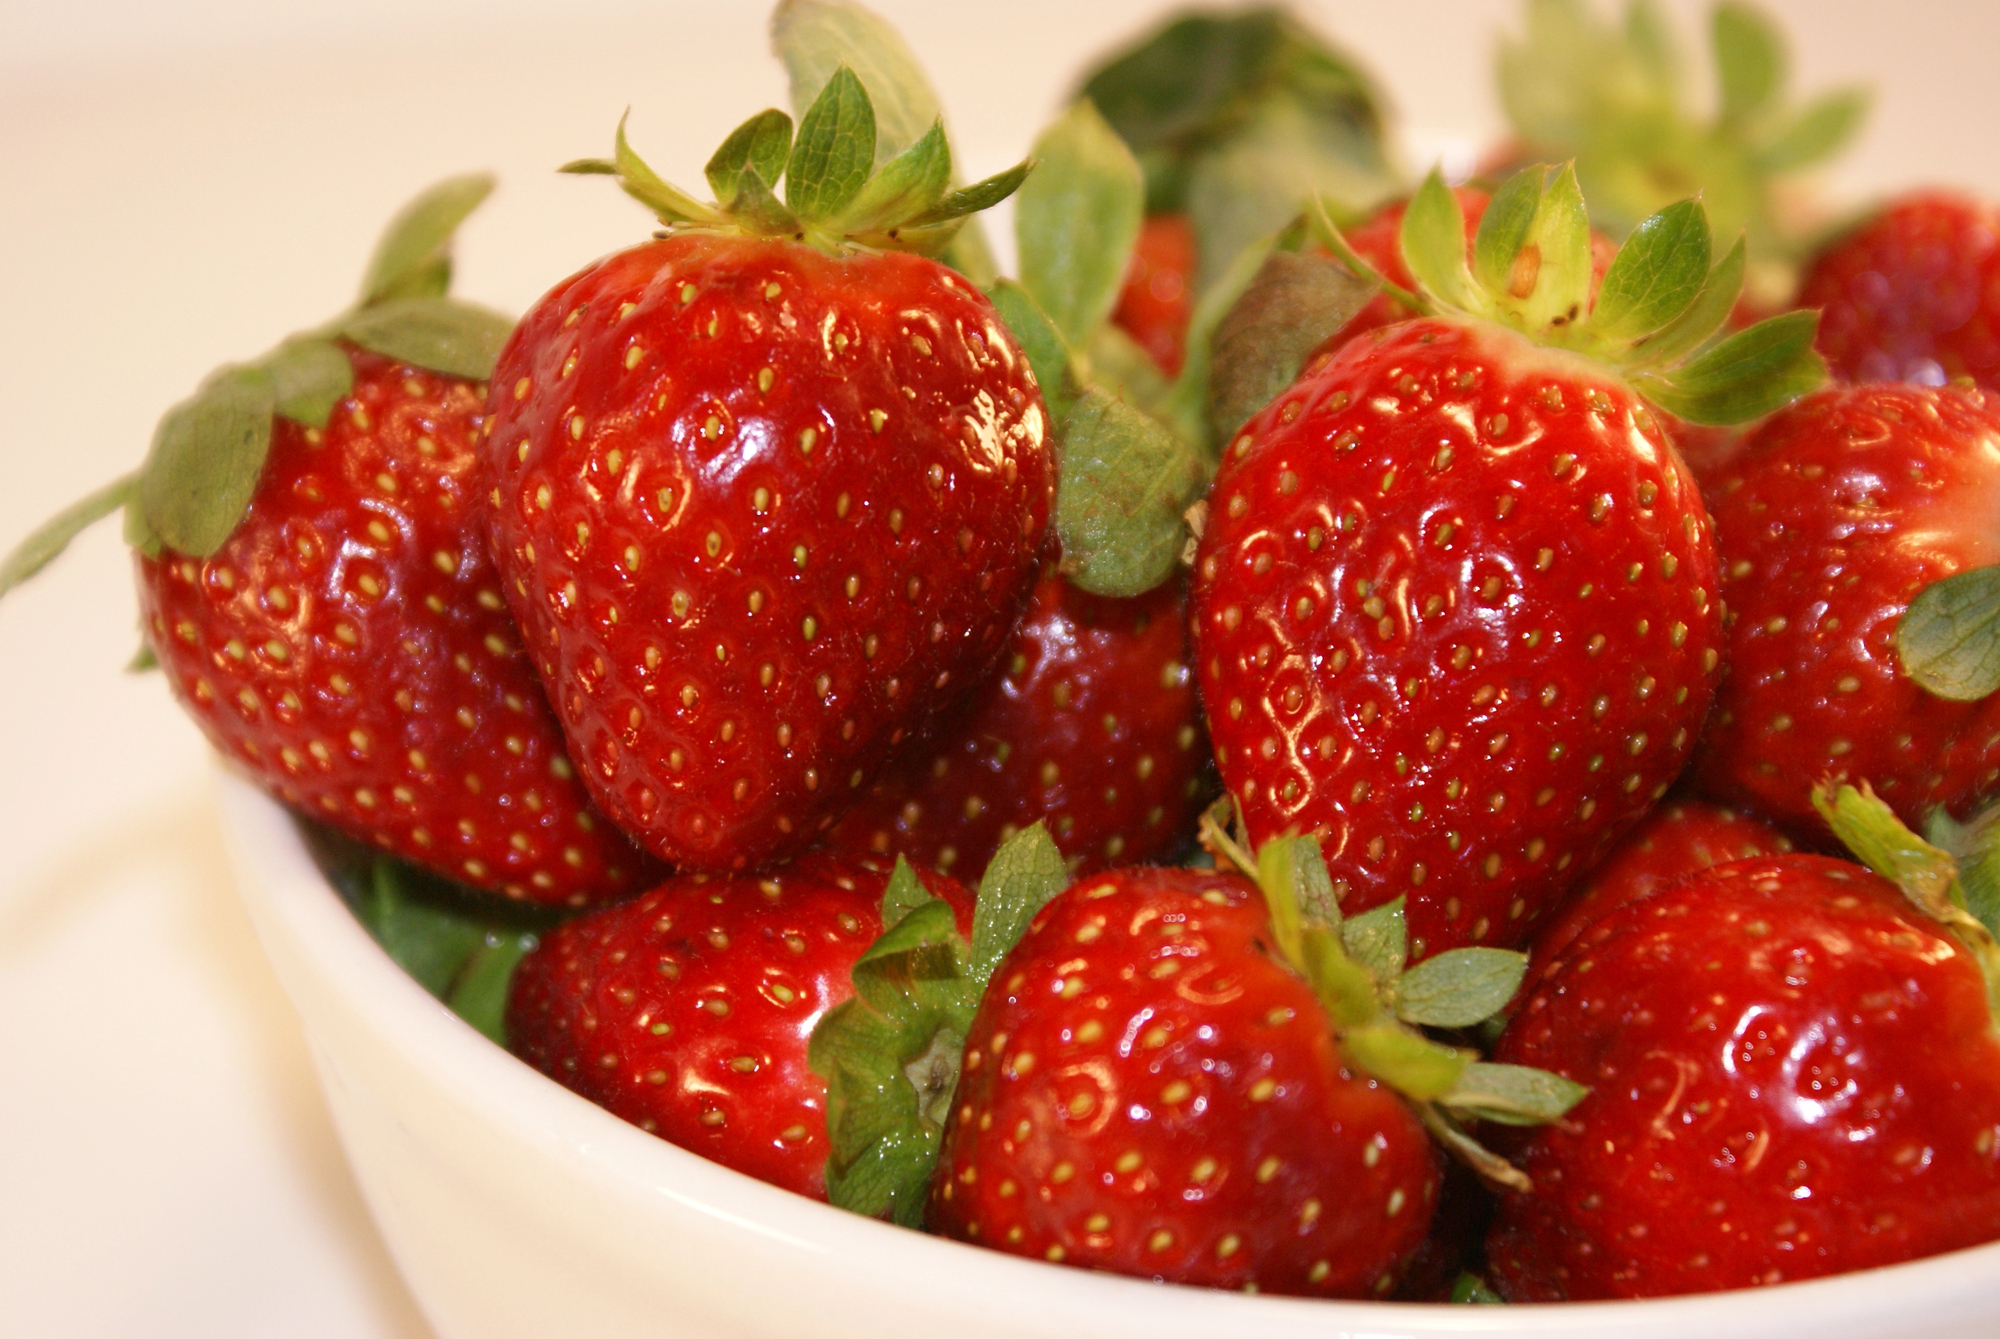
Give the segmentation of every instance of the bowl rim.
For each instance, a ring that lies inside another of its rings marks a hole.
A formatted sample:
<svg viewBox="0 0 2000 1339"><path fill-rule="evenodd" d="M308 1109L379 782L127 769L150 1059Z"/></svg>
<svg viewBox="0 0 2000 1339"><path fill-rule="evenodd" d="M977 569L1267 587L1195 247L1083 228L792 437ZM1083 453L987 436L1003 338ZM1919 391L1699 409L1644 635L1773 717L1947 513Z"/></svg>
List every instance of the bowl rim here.
<svg viewBox="0 0 2000 1339"><path fill-rule="evenodd" d="M484 1037L408 976L375 942L312 860L293 815L224 761L216 787L225 835L236 861L240 897L277 915L297 950L310 955L377 1035L397 1039L408 1061L460 1096L479 1100L482 1114L509 1136L582 1164L596 1179L671 1200L725 1226L807 1253L856 1278L893 1273L899 1290L944 1288L954 1296L1035 1297L1038 1314L1057 1304L1062 1314L1117 1322L1103 1333L1189 1333L1221 1323L1270 1335L1347 1333L1392 1334L1552 1333L1654 1335L1776 1333L1824 1317L1860 1325L1883 1321L1911 1323L1926 1302L1944 1310L1940 1317L1997 1315L1989 1281L2000 1276L2000 1241L1895 1265L1753 1289L1645 1300L1472 1306L1464 1304L1329 1300L1226 1292L1062 1267L867 1219L764 1183L644 1132L539 1073Z"/></svg>

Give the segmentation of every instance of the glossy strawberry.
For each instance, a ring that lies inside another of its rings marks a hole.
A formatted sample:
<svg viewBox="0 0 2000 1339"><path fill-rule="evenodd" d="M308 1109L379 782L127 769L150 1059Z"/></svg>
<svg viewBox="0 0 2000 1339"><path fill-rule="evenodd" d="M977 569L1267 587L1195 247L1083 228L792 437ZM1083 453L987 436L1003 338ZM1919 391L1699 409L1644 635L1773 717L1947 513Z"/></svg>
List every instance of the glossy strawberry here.
<svg viewBox="0 0 2000 1339"><path fill-rule="evenodd" d="M523 318L494 375L486 458L494 499L491 540L514 609L590 790L609 814L654 851L683 868L742 869L797 851L828 829L892 749L987 673L1032 585L1054 484L1046 412L1026 360L984 296L935 260L885 247L916 244L1020 180L1020 173L945 197L950 156L937 129L867 181L832 175L854 143L874 143L874 115L860 84L843 66L805 116L794 145L788 117L768 111L737 132L709 168L721 205L701 205L658 180L620 143L615 172L668 223L668 236L614 255L555 287ZM790 162L786 205L768 186Z"/></svg>
<svg viewBox="0 0 2000 1339"><path fill-rule="evenodd" d="M929 1224L937 1232L1035 1258L1179 1282L1325 1296L1380 1296L1394 1289L1409 1256L1423 1240L1439 1185L1440 1163L1417 1117L1392 1089L1353 1071L1307 982L1270 954L1268 921L1257 886L1238 875L1163 868L1119 870L1080 883L1045 907L994 976L967 1041L958 1099L934 1185Z"/></svg>
<svg viewBox="0 0 2000 1339"><path fill-rule="evenodd" d="M135 549L142 620L150 652L208 740L268 791L311 817L462 883L537 902L574 905L635 889L652 864L591 808L503 602L499 577L486 553L476 466L487 371L509 326L502 318L447 298L450 235L491 188L490 178L464 177L443 182L409 204L380 241L357 304L318 330L293 336L256 361L222 368L162 419L145 466L44 527L0 567L0 591L32 572L85 524L121 504Z"/></svg>
<svg viewBox="0 0 2000 1339"><path fill-rule="evenodd" d="M1531 971L1555 959L1576 936L1596 920L1663 887L1715 865L1738 859L1783 854L1792 850L1792 841L1778 830L1752 816L1704 801L1671 798L1652 811L1558 906L1536 934L1530 947Z"/></svg>
<svg viewBox="0 0 2000 1339"><path fill-rule="evenodd" d="M2000 207L1960 193L1928 190L1898 198L1816 255L1806 272L1797 297L1798 305L1821 310L1819 347L1838 376L1854 382L1905 381L1934 385L1965 376L1988 388L2000 389Z"/></svg>
<svg viewBox="0 0 2000 1339"><path fill-rule="evenodd" d="M1981 971L1969 949L1870 870L1821 855L1780 855L1723 864L1602 918L1571 942L1517 1011L1496 1050L1496 1059L1546 1067L1592 1086L1563 1122L1534 1131L1517 1150L1535 1192L1505 1195L1487 1244L1491 1277L1512 1302L1651 1296L1762 1285L1891 1263L2000 1237L2000 1048Z"/></svg>
<svg viewBox="0 0 2000 1339"><path fill-rule="evenodd" d="M829 837L835 845L858 851L898 852L947 872L977 872L1012 833L1041 820L1079 872L1165 857L1187 839L1206 795L1204 738L1187 654L1184 587L1177 581L1130 599L1103 598L1079 590L1051 570L1044 575L1002 661L1002 671L928 737L885 770Z"/></svg>
<svg viewBox="0 0 2000 1339"><path fill-rule="evenodd" d="M498 576L484 550L474 472L484 396L479 384L350 349L354 383L322 429L280 419L250 511L219 550L201 559L167 550L137 559L142 620L168 683L211 742L280 798L318 819L465 883L532 900L575 904L631 888L651 864L593 810L566 756L558 728L500 597Z"/></svg>
<svg viewBox="0 0 2000 1339"><path fill-rule="evenodd" d="M1132 336L1167 376L1178 376L1185 359L1185 343L1193 306L1196 257L1193 227L1183 214L1158 214L1145 218L1111 318L1114 324Z"/></svg>
<svg viewBox="0 0 2000 1339"><path fill-rule="evenodd" d="M1197 669L1223 780L1240 802L1252 836L1316 832L1351 909L1405 897L1417 956L1464 943L1520 943L1537 917L1664 794L1691 751L1719 671L1720 610L1706 515L1694 484L1635 385L1690 417L1734 415L1791 397L1818 377L1799 321L1742 332L1677 372L1667 361L1619 372L1621 359L1664 355L1669 339L1685 354L1725 317L1741 272L1741 244L1711 273L1698 205L1661 215L1607 271L1595 310L1583 316L1593 281L1588 229L1568 170L1547 186L1539 168L1509 183L1487 208L1468 268L1458 205L1434 175L1405 216L1402 249L1428 295L1447 294L1485 319L1443 316L1378 329L1314 366L1231 441L1212 489L1193 593ZM1640 298L1632 282L1674 237L1700 244L1674 299ZM1748 383L1747 344L1768 342L1786 376L1759 389ZM1726 375L1740 378L1729 397L1703 399L1678 389L1697 367L1704 396Z"/></svg>
<svg viewBox="0 0 2000 1339"><path fill-rule="evenodd" d="M825 1199L825 1083L808 1067L807 1048L814 1025L829 1009L853 996L852 968L883 930L882 903L892 870L884 861L814 853L762 877L678 876L625 903L569 921L550 934L518 967L505 1018L510 1048L527 1063L620 1117L714 1161L801 1194ZM951 879L923 871L923 887L949 905L962 931L970 927L971 895Z"/></svg>
<svg viewBox="0 0 2000 1339"><path fill-rule="evenodd" d="M1713 491L1724 596L1731 612L1727 652L1729 667L1696 769L1706 792L1808 830L1818 828L1809 791L1820 778L1864 779L1909 822L1921 823L1940 805L1961 816L2000 782L2000 698L1972 687L1963 701L1929 692L1909 671L1912 601L1939 582L2000 563L2000 539L1991 522L2000 506L2000 411L1985 391L1879 384L1822 392L1775 416L1758 430ZM1946 619L1946 640L1966 643L1972 624Z"/></svg>

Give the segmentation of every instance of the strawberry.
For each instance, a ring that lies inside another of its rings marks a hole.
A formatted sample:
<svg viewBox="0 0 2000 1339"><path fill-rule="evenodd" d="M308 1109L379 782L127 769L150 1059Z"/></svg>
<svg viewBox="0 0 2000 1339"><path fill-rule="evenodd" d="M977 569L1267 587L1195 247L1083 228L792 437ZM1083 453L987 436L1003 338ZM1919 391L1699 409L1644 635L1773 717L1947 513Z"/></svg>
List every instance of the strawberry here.
<svg viewBox="0 0 2000 1339"><path fill-rule="evenodd" d="M1487 1245L1492 1277L1510 1301L1652 1296L1762 1285L1890 1263L2000 1238L2000 1044L1987 992L1994 952L1990 935L1941 895L1920 891L1925 878L1947 883L1949 860L1903 830L1886 840L1911 876L1909 895L1871 870L1822 855L1782 855L1727 862L1607 915L1569 944L1513 1016L1495 1056L1590 1081L1593 1091L1559 1123L1527 1133L1519 1153L1536 1193L1504 1195ZM1949 928L1919 906L1951 916Z"/></svg>
<svg viewBox="0 0 2000 1339"><path fill-rule="evenodd" d="M1041 1259L1176 1282L1321 1296L1387 1296L1424 1247L1443 1171L1426 1127L1464 1151L1470 1145L1438 1108L1477 1109L1509 1119L1548 1118L1577 1097L1565 1083L1539 1094L1536 1115L1519 1104L1541 1077L1496 1070L1422 1038L1409 1023L1469 1024L1506 1000L1520 979L1521 955L1470 949L1404 973L1400 906L1342 922L1317 848L1307 839L1269 843L1255 861L1229 843L1229 858L1258 871L1257 882L1232 871L1121 868L1081 881L1043 907L993 975L967 1038L958 1094L933 1182L929 1227L946 1235ZM1482 1167L1515 1180L1513 1170L1484 1154Z"/></svg>
<svg viewBox="0 0 2000 1339"><path fill-rule="evenodd" d="M616 160L571 166L615 175L667 225L664 237L609 257L556 286L527 313L503 352L492 384L485 462L492 492L491 541L511 602L592 795L628 832L681 868L745 869L801 849L833 824L891 750L987 672L1033 583L1053 482L1047 414L1025 358L983 295L938 262L896 247L938 249L967 215L1012 191L1026 168L948 194L950 159L940 124L873 174L875 114L858 78L841 66L803 116L795 142L789 117L767 110L736 131L707 166L719 202L704 205L657 178L618 135Z"/></svg>
<svg viewBox="0 0 2000 1339"><path fill-rule="evenodd" d="M853 996L852 968L884 929L883 901L893 873L889 864L864 857L816 853L760 877L677 876L627 902L568 921L548 935L517 967L504 1019L509 1046L526 1063L629 1122L724 1165L804 1195L826 1198L825 1084L807 1065L812 1028L830 1008ZM960 928L970 928L972 895L947 876L912 871L908 878L945 904Z"/></svg>
<svg viewBox="0 0 2000 1339"><path fill-rule="evenodd" d="M1792 841L1778 830L1747 814L1699 800L1672 798L1655 809L1561 903L1537 931L1530 949L1531 972L1555 958L1580 932L1605 915L1656 890L1717 864L1739 859L1782 854L1792 851Z"/></svg>
<svg viewBox="0 0 2000 1339"><path fill-rule="evenodd" d="M1959 607L1953 592L1990 585L2000 548L1990 520L2000 503L2000 409L1985 390L1879 384L1820 392L1777 415L1757 430L1712 491L1724 594L1731 612L1727 650L1730 667L1695 768L1699 786L1719 799L1752 807L1802 830L1818 829L1809 789L1820 777L1866 779L1907 822L1920 823L1940 805L1961 816L1996 787L2000 758L2000 684L1973 675L1954 679L1937 647L1973 656L1994 638L1991 626L1976 637L1977 610Z"/></svg>
<svg viewBox="0 0 2000 1339"><path fill-rule="evenodd" d="M1184 588L1178 581L1123 601L1089 595L1050 570L1044 575L1004 657L1001 674L882 774L830 835L831 843L850 850L897 851L945 871L981 871L1001 843L1036 820L1043 821L1078 872L1165 857L1189 836L1204 797L1202 731L1187 657Z"/></svg>
<svg viewBox="0 0 2000 1339"><path fill-rule="evenodd" d="M1185 360L1185 346L1193 305L1193 279L1196 266L1195 242L1192 228L1184 215L1158 214L1145 218L1111 318L1113 323L1132 337L1168 377L1178 376Z"/></svg>
<svg viewBox="0 0 2000 1339"><path fill-rule="evenodd" d="M1589 232L1573 174L1531 169L1505 184L1486 209L1468 269L1460 208L1434 173L1404 214L1400 247L1430 300L1461 311L1373 330L1311 367L1230 442L1211 492L1192 593L1197 670L1224 785L1240 800L1252 837L1317 832L1348 906L1367 909L1406 894L1416 955L1470 943L1521 943L1535 920L1666 792L1692 748L1720 668L1718 582L1702 501L1641 391L1687 419L1749 417L1785 401L1824 376L1809 349L1810 313L1751 328L1680 364L1724 320L1741 278L1741 243L1711 273L1700 205L1688 201L1650 220L1607 270L1595 309L1584 313L1593 277Z"/></svg>
<svg viewBox="0 0 2000 1339"><path fill-rule="evenodd" d="M575 905L634 889L648 862L591 808L501 598L499 578L486 554L475 475L487 370L508 326L502 319L444 298L450 231L492 187L485 177L446 182L409 206L382 241L358 306L323 330L292 338L257 364L223 369L163 420L145 468L99 495L104 509L123 502L135 542L142 627L171 688L212 744L276 797L328 824L462 883L538 902ZM59 526L23 547L0 586L10 584L69 536Z"/></svg>
<svg viewBox="0 0 2000 1339"><path fill-rule="evenodd" d="M1797 299L1799 306L1821 309L1819 346L1838 377L1857 382L1902 380L1934 385L1965 376L1990 389L2000 389L2000 207L1957 192L1923 191L1897 198L1818 253L1806 271Z"/></svg>

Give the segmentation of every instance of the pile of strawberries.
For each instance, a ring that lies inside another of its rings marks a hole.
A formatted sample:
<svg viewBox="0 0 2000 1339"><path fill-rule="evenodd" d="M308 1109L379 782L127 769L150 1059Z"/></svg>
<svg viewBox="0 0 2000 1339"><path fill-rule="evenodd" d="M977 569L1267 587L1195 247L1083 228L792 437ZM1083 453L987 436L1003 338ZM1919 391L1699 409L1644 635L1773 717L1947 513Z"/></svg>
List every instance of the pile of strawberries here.
<svg viewBox="0 0 2000 1339"><path fill-rule="evenodd" d="M163 419L145 464L32 535L0 568L3 592L115 509L135 550L148 657L222 753L290 807L435 877L561 914L505 982L452 907L396 930L439 991L477 971L509 1047L549 1076L663 1138L801 1194L999 1250L1168 1281L1329 1297L1538 1301L1708 1292L1869 1267L2000 1239L2000 898L1987 810L2000 774L2000 209L1947 192L1907 196L1826 240L1774 208L1776 186L1838 146L1860 113L1852 93L1790 105L1776 36L1739 5L1715 14L1721 109L1645 146L1612 130L1675 95L1648 29L1611 30L1579 3L1545 3L1502 69L1518 134L1472 184L1398 176L1370 84L1352 62L1277 11L1190 14L1105 63L1019 167L961 186L931 90L882 21L846 0L784 0L772 32L803 105L746 120L706 164L706 201L662 179L626 142L565 170L611 177L660 221L657 234L558 283L516 324L448 296L450 236L491 183L444 182L392 223L348 312L210 380ZM1014 194L1020 277L998 275L976 216ZM1723 237L1699 200L1642 193L1712 163Z"/></svg>

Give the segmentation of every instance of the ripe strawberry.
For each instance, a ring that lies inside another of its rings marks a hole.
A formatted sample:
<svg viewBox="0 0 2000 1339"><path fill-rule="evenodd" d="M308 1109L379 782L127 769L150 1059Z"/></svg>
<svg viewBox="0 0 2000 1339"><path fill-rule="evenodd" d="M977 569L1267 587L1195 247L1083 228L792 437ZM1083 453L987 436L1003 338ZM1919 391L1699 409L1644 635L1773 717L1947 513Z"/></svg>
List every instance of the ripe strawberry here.
<svg viewBox="0 0 2000 1339"><path fill-rule="evenodd" d="M224 369L163 420L145 469L99 496L111 506L124 501L135 541L142 626L169 685L212 744L275 796L317 819L460 882L537 902L575 905L632 889L650 863L588 805L532 667L523 656L484 542L475 472L486 372L508 327L502 319L444 299L449 233L492 186L484 177L450 180L412 204L384 238L358 306L321 332L292 338L256 365Z"/></svg>
<svg viewBox="0 0 2000 1339"><path fill-rule="evenodd" d="M842 66L804 116L794 145L789 117L768 110L734 134L708 167L720 204L703 205L661 181L618 139L618 161L579 166L614 173L667 223L668 236L610 257L557 286L523 318L494 375L486 460L492 487L491 540L514 609L593 796L640 841L681 867L740 870L801 849L832 824L891 750L987 672L1032 584L1054 484L1045 410L1027 362L983 295L939 263L891 247L939 246L967 213L1007 194L1025 169L946 195L950 156L939 127L865 180L875 138L873 112L858 80ZM780 172L789 173L783 205L770 191Z"/></svg>
<svg viewBox="0 0 2000 1339"><path fill-rule="evenodd" d="M1082 592L1051 570L1045 573L1004 657L1002 673L941 723L940 731L890 765L829 837L845 850L897 852L945 871L981 871L1004 840L1039 819L1078 872L1165 857L1189 836L1205 794L1199 711L1187 660L1184 588L1177 581L1131 599L1107 599Z"/></svg>
<svg viewBox="0 0 2000 1339"><path fill-rule="evenodd" d="M1711 866L1739 859L1784 854L1793 848L1785 834L1749 815L1699 800L1675 798L1654 809L1625 840L1564 899L1536 933L1530 951L1531 974L1555 959L1582 930L1616 909Z"/></svg>
<svg viewBox="0 0 2000 1339"><path fill-rule="evenodd" d="M1508 183L1486 209L1468 272L1458 205L1434 174L1405 215L1401 249L1427 291L1491 319L1443 316L1375 330L1313 367L1230 443L1213 487L1193 595L1197 668L1224 783L1239 799L1253 837L1298 830L1320 834L1336 879L1363 909L1406 894L1417 955L1471 942L1512 943L1667 790L1691 750L1719 670L1720 613L1706 516L1694 485L1635 386L1689 419L1746 417L1800 392L1821 375L1808 347L1810 315L1742 331L1682 368L1673 366L1724 319L1740 278L1741 244L1710 274L1700 206L1690 201L1651 220L1607 271L1595 310L1582 317L1593 270L1582 202L1567 168L1549 189L1536 168ZM1671 249L1685 248L1672 284L1644 286Z"/></svg>
<svg viewBox="0 0 2000 1339"><path fill-rule="evenodd" d="M1561 1122L1529 1133L1519 1151L1536 1193L1504 1195L1487 1246L1492 1277L1510 1301L1652 1296L1762 1285L1890 1263L2000 1238L2000 1047L1980 959L1993 951L1961 940L1870 870L1821 855L1786 855L1727 862L1604 917L1571 942L1513 1016L1495 1056L1590 1081L1593 1091Z"/></svg>
<svg viewBox="0 0 2000 1339"><path fill-rule="evenodd" d="M1523 1123L1555 1118L1581 1093L1555 1076L1482 1064L1420 1035L1416 1026L1471 1027L1516 991L1526 961L1518 954L1482 949L1444 955L1408 971L1400 903L1343 921L1316 843L1285 838L1251 854L1203 822L1217 856L1254 875L1172 868L1122 868L1080 882L1042 908L993 975L966 1039L962 1076L932 1184L931 1229L1019 1254L1169 1281L1321 1296L1388 1296L1414 1267L1433 1285L1453 1237L1427 1238L1443 1170L1426 1128L1485 1177L1521 1185L1520 1174L1465 1137L1452 1114Z"/></svg>
<svg viewBox="0 0 2000 1339"><path fill-rule="evenodd" d="M1822 310L1818 345L1838 377L1857 382L1904 380L1933 385L1968 376L1984 387L2000 390L2000 208L1967 195L1927 190L1899 198L1823 250L1811 262L1798 293L1797 305Z"/></svg>
<svg viewBox="0 0 2000 1339"><path fill-rule="evenodd" d="M1133 338L1169 378L1179 374L1185 360L1185 344L1193 306L1193 282L1197 261L1193 228L1184 215L1177 214L1154 214L1145 219L1111 318L1113 323Z"/></svg>
<svg viewBox="0 0 2000 1339"><path fill-rule="evenodd" d="M1239 875L1153 867L1115 871L1078 884L1043 910L996 973L967 1040L958 1100L935 1181L929 1223L933 1230L1023 1255L1172 1281L1324 1296L1380 1296L1395 1288L1405 1261L1423 1241L1439 1184L1440 1164L1416 1115L1388 1086L1352 1071L1306 981L1270 955L1268 920L1257 887Z"/></svg>
<svg viewBox="0 0 2000 1339"><path fill-rule="evenodd" d="M1919 823L1940 805L1961 816L2000 781L2000 701L1987 683L1940 697L1912 676L1911 661L1923 612L1919 593L1951 591L1947 578L1982 581L1976 573L2000 560L1991 518L2000 506L2000 412L1986 391L1877 384L1822 392L1773 417L1757 431L1713 491L1717 542L1729 611L1728 668L1696 767L1697 783L1708 793L1805 829L1817 829L1809 788L1822 777L1866 779L1907 822ZM1972 619L1947 614L1940 625L1947 641L1971 644Z"/></svg>
<svg viewBox="0 0 2000 1339"><path fill-rule="evenodd" d="M564 923L520 963L511 990L505 1024L511 1050L538 1070L622 1118L704 1157L801 1194L826 1199L826 1084L808 1067L808 1041L820 1017L854 994L852 968L884 929L882 907L892 867L868 858L814 852L762 877L676 876L635 899ZM916 875L925 890L946 903L962 932L970 928L972 897L954 880L926 871Z"/></svg>

